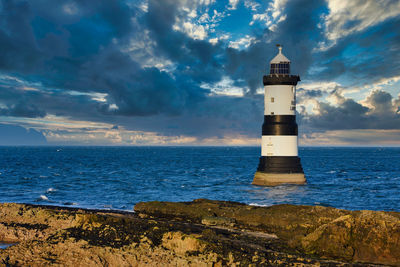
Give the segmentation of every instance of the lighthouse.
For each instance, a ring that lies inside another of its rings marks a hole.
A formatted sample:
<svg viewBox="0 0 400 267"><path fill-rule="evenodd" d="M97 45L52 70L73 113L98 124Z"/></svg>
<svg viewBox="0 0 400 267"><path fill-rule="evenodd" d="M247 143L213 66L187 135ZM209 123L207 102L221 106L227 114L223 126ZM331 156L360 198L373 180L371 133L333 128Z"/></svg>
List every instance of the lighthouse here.
<svg viewBox="0 0 400 267"><path fill-rule="evenodd" d="M306 181L298 153L298 127L296 123L296 86L300 79L299 75L290 75L290 61L282 52L282 46L278 45L279 53L270 61L270 71L268 75L263 76L263 82L265 91L264 100L264 122L262 126L262 144L261 155L256 173L252 185L271 186L282 184L304 184Z"/></svg>

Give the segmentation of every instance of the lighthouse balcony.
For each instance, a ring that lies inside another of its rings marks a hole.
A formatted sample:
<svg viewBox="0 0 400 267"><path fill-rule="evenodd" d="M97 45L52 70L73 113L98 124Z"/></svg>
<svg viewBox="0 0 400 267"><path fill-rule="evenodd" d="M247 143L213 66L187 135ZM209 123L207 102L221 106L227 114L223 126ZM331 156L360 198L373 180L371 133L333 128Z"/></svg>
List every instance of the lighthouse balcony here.
<svg viewBox="0 0 400 267"><path fill-rule="evenodd" d="M300 81L300 77L297 75L277 74L271 74L263 76L263 82L264 86L267 85L297 85L298 81Z"/></svg>

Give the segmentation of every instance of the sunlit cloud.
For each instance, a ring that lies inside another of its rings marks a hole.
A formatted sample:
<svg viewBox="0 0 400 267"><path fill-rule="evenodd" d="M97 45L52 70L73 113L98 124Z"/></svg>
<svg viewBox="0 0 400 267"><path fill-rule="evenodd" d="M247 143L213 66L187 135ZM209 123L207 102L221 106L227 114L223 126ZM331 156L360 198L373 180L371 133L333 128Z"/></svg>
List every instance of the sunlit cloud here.
<svg viewBox="0 0 400 267"><path fill-rule="evenodd" d="M304 144L345 145L374 143L378 145L398 144L396 137L400 122L400 66L399 26L400 22L399 2L393 1L298 1L274 0L265 2L252 0L216 1L212 0L174 1L155 0L94 2L89 6L77 1L25 1L23 6L12 0L1 4L0 29L0 124L6 125L5 129L33 129L43 144L43 136L50 144L121 145L259 145L260 130L263 118L263 91L262 76L268 72L269 62L277 52L275 44L283 45L285 55L292 60L292 74L300 74L302 80L297 87L297 107L300 138ZM380 139L372 134L386 137Z"/></svg>

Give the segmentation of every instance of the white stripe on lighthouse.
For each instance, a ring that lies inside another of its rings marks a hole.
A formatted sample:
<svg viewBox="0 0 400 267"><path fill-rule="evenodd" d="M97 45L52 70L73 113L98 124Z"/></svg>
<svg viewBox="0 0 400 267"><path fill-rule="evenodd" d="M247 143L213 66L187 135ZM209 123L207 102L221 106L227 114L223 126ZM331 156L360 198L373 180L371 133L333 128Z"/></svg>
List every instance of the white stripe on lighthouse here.
<svg viewBox="0 0 400 267"><path fill-rule="evenodd" d="M267 135L269 136L262 136L262 150L261 155L264 156L298 156L298 143L297 136L281 135L275 135L271 136Z"/></svg>
<svg viewBox="0 0 400 267"><path fill-rule="evenodd" d="M295 86L291 85L266 85L265 88L265 106L264 115L295 115Z"/></svg>

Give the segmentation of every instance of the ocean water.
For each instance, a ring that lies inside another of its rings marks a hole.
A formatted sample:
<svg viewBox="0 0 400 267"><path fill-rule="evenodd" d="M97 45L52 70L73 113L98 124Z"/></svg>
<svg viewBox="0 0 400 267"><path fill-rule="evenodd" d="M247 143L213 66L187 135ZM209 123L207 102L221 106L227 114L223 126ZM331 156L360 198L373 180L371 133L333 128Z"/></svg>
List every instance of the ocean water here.
<svg viewBox="0 0 400 267"><path fill-rule="evenodd" d="M135 204L141 201L189 201L200 198L235 201L256 205L268 205L285 203L329 206L354 210L362 209L396 211L400 211L400 148L300 148L299 152L308 183L304 185L284 185L273 187L258 187L251 184L259 160L260 148L254 147L0 147L0 202L12 202L70 206L90 208L131 210Z"/></svg>

